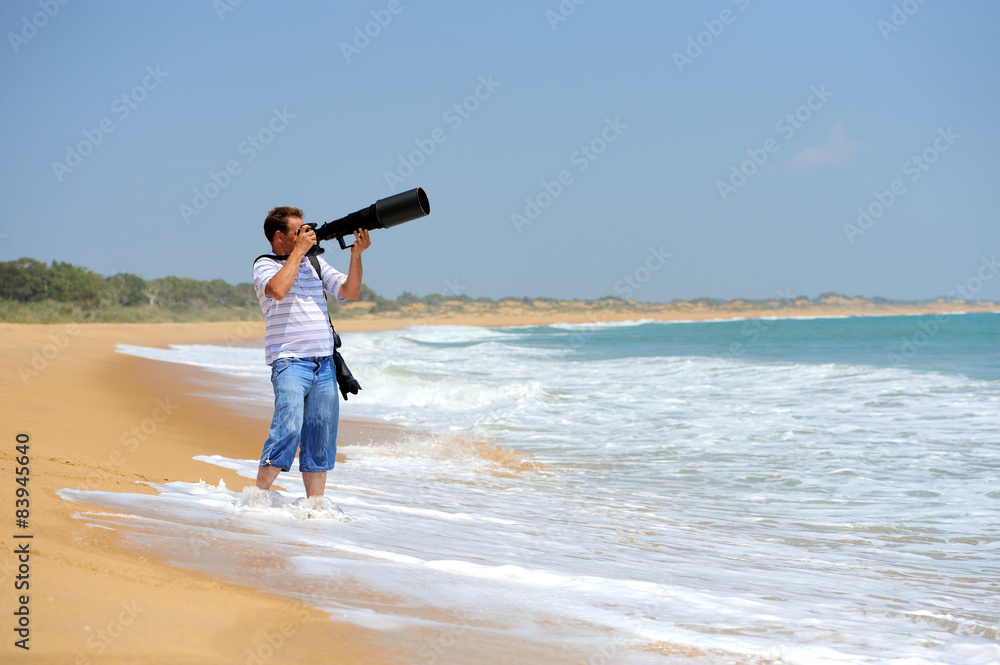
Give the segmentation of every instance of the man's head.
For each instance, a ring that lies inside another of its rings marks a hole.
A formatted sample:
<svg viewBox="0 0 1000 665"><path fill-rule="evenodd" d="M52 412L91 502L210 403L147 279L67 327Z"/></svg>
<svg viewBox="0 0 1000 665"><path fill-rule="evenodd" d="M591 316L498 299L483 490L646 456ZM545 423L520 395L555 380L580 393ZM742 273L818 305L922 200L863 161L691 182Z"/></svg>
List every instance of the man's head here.
<svg viewBox="0 0 1000 665"><path fill-rule="evenodd" d="M276 254L281 255L289 254L294 246L296 236L303 222L304 212L299 208L287 206L273 208L268 214L264 223L264 233Z"/></svg>
<svg viewBox="0 0 1000 665"><path fill-rule="evenodd" d="M280 232L287 235L289 228L289 219L296 218L298 223L292 225L296 227L293 231L297 231L297 227L301 225L304 215L303 211L299 208L287 206L273 208L268 214L264 222L264 233L269 242L273 242L276 233Z"/></svg>

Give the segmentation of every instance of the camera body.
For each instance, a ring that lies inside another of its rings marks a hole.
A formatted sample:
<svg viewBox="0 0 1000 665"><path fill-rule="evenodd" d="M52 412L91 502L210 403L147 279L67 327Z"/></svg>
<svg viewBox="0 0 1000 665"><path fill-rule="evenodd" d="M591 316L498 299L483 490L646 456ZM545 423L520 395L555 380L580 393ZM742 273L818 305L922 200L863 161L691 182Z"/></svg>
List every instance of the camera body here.
<svg viewBox="0 0 1000 665"><path fill-rule="evenodd" d="M392 227L428 215L430 211L429 199L423 189L419 187L379 200L373 204L339 219L317 226L313 224L303 224L299 230L310 228L315 230L318 243L335 237L343 250L353 246L345 243L343 239L361 228L368 230ZM324 253L318 244L310 250L309 254Z"/></svg>

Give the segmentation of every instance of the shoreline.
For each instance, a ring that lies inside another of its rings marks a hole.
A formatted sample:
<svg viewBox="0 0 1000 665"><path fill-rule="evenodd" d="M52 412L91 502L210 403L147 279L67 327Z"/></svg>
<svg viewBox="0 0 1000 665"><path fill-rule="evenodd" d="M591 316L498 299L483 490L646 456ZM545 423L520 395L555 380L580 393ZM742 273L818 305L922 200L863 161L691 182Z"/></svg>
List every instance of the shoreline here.
<svg viewBox="0 0 1000 665"><path fill-rule="evenodd" d="M175 564L162 555L135 547L128 520L116 520L115 528L103 528L75 516L86 513L122 515L102 506L65 500L56 493L61 489L157 494L152 484L175 482L216 484L221 480L235 492L254 482L229 469L194 459L197 454L257 460L270 422L270 411L252 417L205 395L219 378L208 370L117 353L117 343L165 348L172 344L247 344L253 340L253 326L239 322L192 324L0 324L0 397L6 413L0 450L0 471L11 491L0 492L0 512L13 520L17 437L23 432L29 436L30 527L18 535L30 535L29 651L14 647L12 639L0 647L0 662L65 663L164 663L222 664L328 662L331 649L341 664L413 662L415 655L443 638L430 627L386 632L342 620L310 604L308 589L294 598L263 589L242 571L235 582ZM476 663L507 662L515 654L532 662L578 662L559 647L530 641L498 642L491 638L474 650ZM404 430L389 424L342 419L338 442L338 464L350 462L350 444L390 442ZM0 609L13 625L20 600L12 587L18 564L12 530L0 535L0 580L8 591L0 595ZM441 617L441 610L425 607L428 617ZM281 571L278 561L263 569ZM274 489L284 489L279 476ZM365 589L351 590L363 598Z"/></svg>
<svg viewBox="0 0 1000 665"><path fill-rule="evenodd" d="M240 459L257 459L271 413L247 414L204 395L220 378L208 370L125 355L116 351L117 343L165 348L172 344L246 345L263 338L263 324L232 321L186 324L0 324L0 356L3 360L0 394L6 412L0 467L10 491L0 492L0 511L13 520L17 433L30 435L31 588L31 652L22 652L9 641L0 650L4 662L126 662L245 663L254 650L267 649L275 634L275 617L287 618L289 636L266 662L295 663L324 658L333 646L344 663L407 662L413 659L394 638L338 620L308 604L272 594L254 586L226 583L127 546L123 532L91 527L73 515L100 507L63 501L55 492L64 488L155 494L147 483L223 481L234 490L253 483L232 471L193 459L195 455L218 455ZM380 326L355 318L336 322L340 331L383 330L411 325L545 325L540 319L454 317L383 320ZM343 420L338 441L349 464L351 442L388 441L401 431L391 425ZM11 618L18 602L11 582L17 571L12 553L17 544L8 531L0 540L7 553L0 561L0 578L9 590L0 596L0 607ZM837 312L834 316L974 313L966 305L943 311ZM747 312L721 317L715 312L714 320L757 318ZM816 313L780 316L774 318L812 318ZM664 319L649 320L704 321L709 317ZM588 317L577 323L598 323Z"/></svg>
<svg viewBox="0 0 1000 665"><path fill-rule="evenodd" d="M230 413L220 417L223 407L194 395L201 370L128 356L115 352L115 344L225 343L239 333L230 322L219 324L88 324L70 325L0 324L0 356L3 360L1 394L5 412L1 461L5 491L0 494L0 513L14 520L16 445L19 432L29 435L29 527L16 535L30 535L29 588L17 593L13 581L18 572L13 527L0 537L5 554L0 561L0 578L6 591L0 595L0 606L11 630L20 593L28 593L29 651L15 647L13 638L0 647L0 660L11 662L60 663L246 663L251 654L273 652L268 663L322 662L332 647L344 663L404 662L400 655L377 644L371 631L334 620L315 607L249 586L226 583L126 546L122 532L90 527L73 514L103 508L63 500L55 493L64 488L156 494L147 483L222 479L235 489L251 483L234 472L192 459L198 454L221 454L239 458L256 458L267 431L267 421ZM281 649L270 646L280 637Z"/></svg>
<svg viewBox="0 0 1000 665"><path fill-rule="evenodd" d="M422 304L413 304L400 310L376 314L368 313L371 303L352 303L342 306L346 318L334 319L339 331L377 331L419 325L464 325L486 327L591 323L595 324L645 320L682 322L785 318L791 319L864 316L882 316L1000 312L1000 303L938 300L912 303L881 303L859 298L831 297L819 301L799 300L756 302L737 300L716 304L686 301L667 304L650 304L631 301L535 301L530 305L509 303L487 304L474 302L446 301L434 309Z"/></svg>

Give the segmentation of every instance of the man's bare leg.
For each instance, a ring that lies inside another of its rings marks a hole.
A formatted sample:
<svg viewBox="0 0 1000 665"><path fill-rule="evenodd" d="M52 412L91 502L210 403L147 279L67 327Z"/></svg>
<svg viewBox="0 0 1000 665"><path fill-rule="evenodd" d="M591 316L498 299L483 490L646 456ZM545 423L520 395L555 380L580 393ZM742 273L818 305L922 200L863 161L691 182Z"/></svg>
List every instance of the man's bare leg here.
<svg viewBox="0 0 1000 665"><path fill-rule="evenodd" d="M274 466L259 466L256 482L256 487L262 490L268 490L281 471L280 467Z"/></svg>
<svg viewBox="0 0 1000 665"><path fill-rule="evenodd" d="M305 488L307 497L320 496L324 495L327 472L302 472L303 481Z"/></svg>

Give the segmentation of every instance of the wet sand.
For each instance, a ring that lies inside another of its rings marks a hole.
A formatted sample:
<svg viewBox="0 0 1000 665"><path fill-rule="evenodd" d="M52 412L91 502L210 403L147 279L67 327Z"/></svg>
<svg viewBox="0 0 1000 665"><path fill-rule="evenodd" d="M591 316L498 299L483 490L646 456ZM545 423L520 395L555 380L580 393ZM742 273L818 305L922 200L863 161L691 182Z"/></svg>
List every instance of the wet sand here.
<svg viewBox="0 0 1000 665"><path fill-rule="evenodd" d="M8 525L0 535L4 556L0 558L0 613L4 618L0 662L63 663L248 663L254 655L269 663L329 662L331 652L343 663L405 662L401 655L374 643L369 631L331 620L327 614L307 605L247 587L224 583L123 546L120 532L88 526L73 514L99 508L62 500L55 492L65 488L154 493L144 482L222 480L235 489L249 483L234 473L192 459L195 455L216 453L237 458L256 458L267 431L267 419L239 416L192 394L199 371L115 353L115 343L155 346L171 343L224 343L239 335L237 322L207 324L94 325L0 325L3 421L0 455L0 512ZM28 529L15 526L15 473L18 433L29 435ZM29 651L16 647L13 630L22 594L28 596ZM26 543L29 547L27 590L14 590L19 564L13 551ZM365 436L368 428L361 423L345 427L345 436Z"/></svg>
<svg viewBox="0 0 1000 665"><path fill-rule="evenodd" d="M0 402L3 406L0 458L0 512L9 527L0 533L0 607L6 639L0 647L0 662L67 663L280 663L330 662L331 653L339 663L414 662L413 646L441 636L400 640L336 620L308 604L269 594L253 587L224 583L202 573L176 567L155 554L127 546L120 531L91 527L73 514L101 508L62 500L55 492L65 488L156 493L145 483L223 481L236 492L251 482L231 471L192 459L199 454L256 460L267 432L270 408L250 415L201 396L219 377L194 368L177 366L116 353L115 344L165 347L170 344L254 344L263 338L262 323L232 322L187 324L0 324ZM844 303L826 307L719 311L676 307L669 315L582 309L574 314L525 308L519 313L469 313L432 317L412 313L386 317L363 316L338 322L339 331L386 329L408 325L514 325L650 318L699 319L763 316L807 316L997 310L997 306L929 303L923 308L862 311ZM401 433L393 427L365 422L341 422L339 462L350 464L350 443L389 440ZM573 655L547 652L545 645L525 644L514 647L522 662L557 661ZM505 658L488 644L471 645L463 655L480 662ZM18 610L28 609L28 651L15 647ZM16 526L17 488L28 485L27 528ZM18 438L28 439L28 464L18 459ZM26 574L14 550L29 546ZM16 469L27 466L30 480L18 486ZM30 586L15 591L16 581Z"/></svg>

